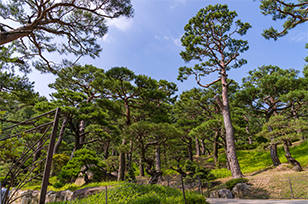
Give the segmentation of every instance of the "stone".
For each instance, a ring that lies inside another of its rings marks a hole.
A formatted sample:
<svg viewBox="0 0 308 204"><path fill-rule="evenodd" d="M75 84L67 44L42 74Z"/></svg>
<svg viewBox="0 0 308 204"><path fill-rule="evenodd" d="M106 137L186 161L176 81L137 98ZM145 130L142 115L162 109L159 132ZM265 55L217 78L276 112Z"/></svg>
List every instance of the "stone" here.
<svg viewBox="0 0 308 204"><path fill-rule="evenodd" d="M223 189L219 190L219 196L222 198L229 198L227 199L233 198L232 192L230 190L226 189Z"/></svg>
<svg viewBox="0 0 308 204"><path fill-rule="evenodd" d="M250 186L245 183L238 183L233 187L232 192L235 198L243 198L249 194L251 189L250 190Z"/></svg>
<svg viewBox="0 0 308 204"><path fill-rule="evenodd" d="M214 191L210 193L210 198L219 198L219 191Z"/></svg>
<svg viewBox="0 0 308 204"><path fill-rule="evenodd" d="M102 187L104 186L100 187L90 187L74 191L73 195L72 196L71 200L84 198L90 195L95 194L102 191L106 189L106 187Z"/></svg>

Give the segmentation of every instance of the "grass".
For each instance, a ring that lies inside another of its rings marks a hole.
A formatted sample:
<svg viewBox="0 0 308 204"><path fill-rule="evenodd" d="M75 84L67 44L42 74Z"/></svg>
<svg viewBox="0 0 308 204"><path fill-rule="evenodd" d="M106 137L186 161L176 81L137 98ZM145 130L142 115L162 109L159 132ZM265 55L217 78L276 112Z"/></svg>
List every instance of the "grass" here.
<svg viewBox="0 0 308 204"><path fill-rule="evenodd" d="M262 170L267 168L271 166L272 164L271 156L269 151L246 150L238 150L237 153L238 158L242 173L250 173ZM294 158L301 163L302 167L308 167L308 140L300 145L291 147L290 150L291 153ZM221 168L223 169L217 169L211 171L217 178L222 178L231 176L231 172L225 168ZM285 158L285 154L284 150L282 146L280 146L277 151L279 159L283 163L287 163L287 159ZM219 162L225 164L226 162L226 158L225 153L219 154ZM209 162L213 162L213 158L211 158L206 161Z"/></svg>
<svg viewBox="0 0 308 204"><path fill-rule="evenodd" d="M140 185L128 183L129 184L122 184L108 190L107 197L108 203L113 204L160 204L169 204L171 203L176 204L180 204L184 203L184 199L183 194L181 190L164 186L154 185ZM82 199L69 201L69 204L91 204L104 203L106 198L105 192L104 192ZM186 199L186 204L196 204L194 203L203 204L207 204L204 195L189 191L185 193ZM51 204L67 204L68 202L66 201L64 202L56 202Z"/></svg>
<svg viewBox="0 0 308 204"><path fill-rule="evenodd" d="M104 182L96 182L87 184L80 186L77 185L73 183L74 184L66 184L62 187L60 188L56 188L51 185L48 186L47 191L53 191L55 192L67 190L73 191L89 187L109 186L111 186L123 183L124 182L112 181L108 181ZM35 183L28 183L22 188L25 190L40 190L41 188L41 184ZM49 180L50 183L53 184L57 182L57 178L55 177L51 177Z"/></svg>

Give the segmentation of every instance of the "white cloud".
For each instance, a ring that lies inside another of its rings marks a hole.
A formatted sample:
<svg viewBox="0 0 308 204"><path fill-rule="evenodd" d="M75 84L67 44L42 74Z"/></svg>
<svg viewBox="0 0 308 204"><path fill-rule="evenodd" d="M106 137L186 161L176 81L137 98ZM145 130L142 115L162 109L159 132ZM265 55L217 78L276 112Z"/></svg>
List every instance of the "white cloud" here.
<svg viewBox="0 0 308 204"><path fill-rule="evenodd" d="M169 40L171 38L167 36L164 36L165 41L166 40Z"/></svg>
<svg viewBox="0 0 308 204"><path fill-rule="evenodd" d="M111 43L113 40L113 39L108 33L104 35L102 39L103 39L103 41L107 43Z"/></svg>
<svg viewBox="0 0 308 204"><path fill-rule="evenodd" d="M181 46L181 42L180 37L176 38L172 38L172 42L173 41L175 45L180 46Z"/></svg>
<svg viewBox="0 0 308 204"><path fill-rule="evenodd" d="M131 18L127 19L129 18L122 17L122 18L113 19L109 19L107 22L107 25L111 27L112 27L112 26L117 28L122 31L126 32L132 25L133 23L133 19Z"/></svg>
<svg viewBox="0 0 308 204"><path fill-rule="evenodd" d="M174 0L175 3L169 7L171 8L169 9L174 9L175 8L180 4L185 5L185 4L187 0Z"/></svg>
<svg viewBox="0 0 308 204"><path fill-rule="evenodd" d="M160 40L160 37L159 37L155 35L155 39Z"/></svg>

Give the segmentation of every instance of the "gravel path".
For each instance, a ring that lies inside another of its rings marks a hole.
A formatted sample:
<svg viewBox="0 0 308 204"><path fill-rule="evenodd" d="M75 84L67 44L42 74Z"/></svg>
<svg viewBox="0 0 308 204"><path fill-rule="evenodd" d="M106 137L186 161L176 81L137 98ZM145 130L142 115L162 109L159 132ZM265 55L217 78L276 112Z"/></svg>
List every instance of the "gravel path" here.
<svg viewBox="0 0 308 204"><path fill-rule="evenodd" d="M207 199L205 200L211 204L308 204L308 200L263 200L259 199L254 200L238 199Z"/></svg>

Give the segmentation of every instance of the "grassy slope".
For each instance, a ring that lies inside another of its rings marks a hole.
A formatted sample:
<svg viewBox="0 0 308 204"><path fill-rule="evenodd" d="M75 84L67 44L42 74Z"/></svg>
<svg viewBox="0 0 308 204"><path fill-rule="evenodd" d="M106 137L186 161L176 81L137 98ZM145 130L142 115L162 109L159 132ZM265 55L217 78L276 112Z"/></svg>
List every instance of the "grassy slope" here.
<svg viewBox="0 0 308 204"><path fill-rule="evenodd" d="M237 150L237 154L241 169L244 174L262 170L272 165L272 162L269 151L246 150ZM308 141L290 148L290 152L295 159L300 162L303 168L306 169L308 166ZM227 177L231 176L231 172L225 168L215 170L211 170L217 178ZM282 146L278 148L278 154L279 158L282 163L287 163L287 160L284 155L285 154ZM219 157L219 162L225 165L226 159L225 154L221 154ZM213 162L213 158L209 158L207 162Z"/></svg>

